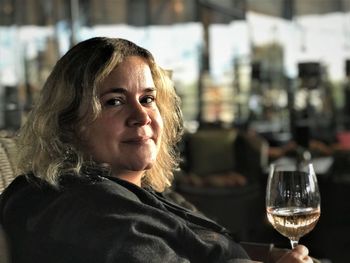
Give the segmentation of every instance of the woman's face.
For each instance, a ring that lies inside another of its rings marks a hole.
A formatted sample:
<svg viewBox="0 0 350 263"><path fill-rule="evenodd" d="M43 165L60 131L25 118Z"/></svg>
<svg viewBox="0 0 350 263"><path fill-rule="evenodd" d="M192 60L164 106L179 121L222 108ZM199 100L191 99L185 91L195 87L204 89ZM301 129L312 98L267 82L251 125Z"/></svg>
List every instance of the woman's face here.
<svg viewBox="0 0 350 263"><path fill-rule="evenodd" d="M156 95L157 91L148 65L141 57L133 56L129 56L112 71L103 82L99 91L99 96L102 107L101 113L94 122L84 127L82 136L85 142L85 149L96 162L109 164L112 170L113 175L134 183L140 185L142 175L144 171L151 168L156 159L161 140L163 127L163 121L156 103Z"/></svg>

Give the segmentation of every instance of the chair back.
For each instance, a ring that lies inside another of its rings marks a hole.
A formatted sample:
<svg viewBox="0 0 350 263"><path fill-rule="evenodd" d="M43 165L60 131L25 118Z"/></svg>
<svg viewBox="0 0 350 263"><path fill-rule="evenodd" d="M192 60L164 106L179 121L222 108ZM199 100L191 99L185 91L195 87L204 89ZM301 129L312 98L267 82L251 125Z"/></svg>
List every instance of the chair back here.
<svg viewBox="0 0 350 263"><path fill-rule="evenodd" d="M16 158L17 148L15 139L6 137L0 137L0 195L9 184L10 184L17 174L16 171ZM0 263L10 263L10 256L9 243L3 228L0 223Z"/></svg>
<svg viewBox="0 0 350 263"><path fill-rule="evenodd" d="M17 148L16 143L14 138L8 138L0 137L0 193L10 184L15 177L16 175L16 158Z"/></svg>

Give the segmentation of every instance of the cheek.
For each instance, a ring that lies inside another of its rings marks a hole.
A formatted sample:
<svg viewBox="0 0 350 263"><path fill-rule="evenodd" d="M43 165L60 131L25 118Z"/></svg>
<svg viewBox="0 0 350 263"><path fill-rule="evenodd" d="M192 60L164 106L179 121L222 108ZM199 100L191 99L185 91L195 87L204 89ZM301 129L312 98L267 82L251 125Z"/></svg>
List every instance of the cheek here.
<svg viewBox="0 0 350 263"><path fill-rule="evenodd" d="M89 125L84 127L82 130L81 134L82 138L86 141L93 142L101 140L101 138L104 138L109 136L109 132L114 130L110 128L117 123L107 118L99 118L101 119L96 119L94 122Z"/></svg>

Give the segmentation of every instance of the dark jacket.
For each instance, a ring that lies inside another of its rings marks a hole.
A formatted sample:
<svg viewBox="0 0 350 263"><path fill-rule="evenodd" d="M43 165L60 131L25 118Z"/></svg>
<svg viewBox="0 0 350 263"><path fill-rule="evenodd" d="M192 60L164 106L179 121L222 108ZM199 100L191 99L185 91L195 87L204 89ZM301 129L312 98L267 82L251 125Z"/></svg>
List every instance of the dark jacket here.
<svg viewBox="0 0 350 263"><path fill-rule="evenodd" d="M65 176L60 182L59 188L55 188L39 179L33 176L18 176L2 194L0 206L0 220L10 240L12 259L14 263L75 263L160 262L235 262L248 257L244 250L236 243L232 239L226 230L212 221L194 212L188 210L168 200L164 196L149 189L144 189L122 180L116 178L99 176Z"/></svg>

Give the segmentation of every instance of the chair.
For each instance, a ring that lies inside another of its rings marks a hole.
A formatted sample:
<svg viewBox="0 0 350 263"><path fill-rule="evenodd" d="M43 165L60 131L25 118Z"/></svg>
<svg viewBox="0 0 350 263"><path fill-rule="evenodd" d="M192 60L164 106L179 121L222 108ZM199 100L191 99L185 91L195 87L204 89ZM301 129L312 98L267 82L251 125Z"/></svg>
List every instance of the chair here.
<svg viewBox="0 0 350 263"><path fill-rule="evenodd" d="M11 138L4 138L0 137L0 193L10 184L15 177L16 173L15 165L17 149L15 139Z"/></svg>
<svg viewBox="0 0 350 263"><path fill-rule="evenodd" d="M264 139L257 135L231 128L227 129L202 129L193 134L186 134L184 141L184 152L183 156L186 162L182 172L176 176L177 182L175 189L197 208L208 216L227 228L236 235L239 239L244 240L258 232L262 224L265 215L264 198L264 189L261 183L263 168L266 164L267 149L268 145Z"/></svg>
<svg viewBox="0 0 350 263"><path fill-rule="evenodd" d="M256 181L260 181L262 172L268 161L268 144L266 140L257 134L238 130L233 128L225 129L216 129L203 129L191 134L185 134L183 142L183 156L185 161L182 165L183 170L188 174L195 174L199 176L205 177L230 172L236 172L241 174L247 178L250 182Z"/></svg>
<svg viewBox="0 0 350 263"><path fill-rule="evenodd" d="M15 178L16 174L15 162L17 149L15 139L11 138L0 137L0 194L12 181ZM8 241L5 232L0 224L0 263L10 263L10 257Z"/></svg>

